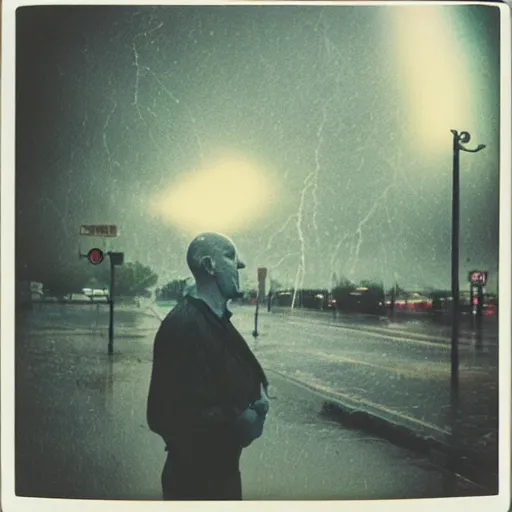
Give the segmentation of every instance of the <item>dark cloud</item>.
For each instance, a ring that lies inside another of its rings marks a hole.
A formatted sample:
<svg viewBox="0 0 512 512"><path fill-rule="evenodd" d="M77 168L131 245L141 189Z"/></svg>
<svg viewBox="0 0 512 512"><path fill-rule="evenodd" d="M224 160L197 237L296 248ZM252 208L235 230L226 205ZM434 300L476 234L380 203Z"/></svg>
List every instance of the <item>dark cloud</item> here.
<svg viewBox="0 0 512 512"><path fill-rule="evenodd" d="M394 68L386 22L387 8L349 7L208 6L204 7L33 7L18 9L16 168L17 271L36 277L39 269L55 261L55 269L76 257L79 224L114 222L122 228L122 236L116 243L129 259L150 265L164 278L187 274L184 253L189 236L147 214L147 199L170 184L177 175L200 166L222 147L255 158L276 176L283 196L249 229L230 233L241 247L252 275L256 265L267 265L280 280L293 282L303 252L305 265L304 285L327 285L333 271L359 278L398 279L406 285L450 285L451 154L429 158L417 151L405 135L408 131L404 81ZM483 89L475 88L478 113L485 120L486 152L462 158L461 205L461 266L484 267L497 275L498 191L499 175L497 133L499 113L498 51L497 8L452 7L453 26L472 44L452 49L478 73ZM280 231L290 215L297 214L306 177L311 173L299 227L295 217Z"/></svg>

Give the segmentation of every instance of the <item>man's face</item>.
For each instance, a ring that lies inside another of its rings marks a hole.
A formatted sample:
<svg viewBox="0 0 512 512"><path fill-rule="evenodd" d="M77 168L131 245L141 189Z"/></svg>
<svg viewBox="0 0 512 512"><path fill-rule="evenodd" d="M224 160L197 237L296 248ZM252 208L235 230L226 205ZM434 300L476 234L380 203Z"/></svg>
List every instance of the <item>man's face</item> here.
<svg viewBox="0 0 512 512"><path fill-rule="evenodd" d="M239 278L239 270L245 268L245 264L240 259L236 249L232 244L226 244L220 247L215 259L216 275L217 283L222 296L229 300L237 298L241 296Z"/></svg>

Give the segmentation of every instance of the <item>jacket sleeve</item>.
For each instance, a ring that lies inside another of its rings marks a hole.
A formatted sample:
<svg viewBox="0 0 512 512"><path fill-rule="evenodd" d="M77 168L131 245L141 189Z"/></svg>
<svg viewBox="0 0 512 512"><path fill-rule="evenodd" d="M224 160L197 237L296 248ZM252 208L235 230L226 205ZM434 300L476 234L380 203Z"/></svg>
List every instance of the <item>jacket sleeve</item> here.
<svg viewBox="0 0 512 512"><path fill-rule="evenodd" d="M196 328L192 325L181 326L170 322L161 326L155 339L153 354L153 365L147 407L147 418L150 429L160 435L167 442L187 449L218 445L233 444L236 434L236 419L241 412L223 402L223 397L219 396L216 390L215 380L224 376L216 375L212 366L216 362L208 360L207 352Z"/></svg>

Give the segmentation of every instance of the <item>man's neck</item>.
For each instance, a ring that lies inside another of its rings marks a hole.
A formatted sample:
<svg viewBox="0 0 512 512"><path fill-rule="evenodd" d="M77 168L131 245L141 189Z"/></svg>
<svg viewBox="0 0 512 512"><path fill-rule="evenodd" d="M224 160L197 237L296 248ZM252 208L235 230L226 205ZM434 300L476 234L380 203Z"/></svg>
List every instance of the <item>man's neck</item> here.
<svg viewBox="0 0 512 512"><path fill-rule="evenodd" d="M197 287L193 296L204 301L217 316L221 318L226 314L227 310L227 300L221 296L217 288L213 289L213 288L201 286L197 286Z"/></svg>

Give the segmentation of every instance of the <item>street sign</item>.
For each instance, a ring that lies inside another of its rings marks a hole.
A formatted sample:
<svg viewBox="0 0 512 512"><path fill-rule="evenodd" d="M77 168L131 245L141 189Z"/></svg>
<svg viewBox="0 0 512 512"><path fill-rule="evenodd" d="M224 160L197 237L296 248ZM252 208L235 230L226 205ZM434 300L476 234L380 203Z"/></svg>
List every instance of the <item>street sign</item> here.
<svg viewBox="0 0 512 512"><path fill-rule="evenodd" d="M117 237L119 234L116 225L80 225L80 235L83 236L109 237Z"/></svg>
<svg viewBox="0 0 512 512"><path fill-rule="evenodd" d="M263 267L262 268L258 268L258 297L261 302L265 300L266 290L265 291L266 285L265 287L267 275L267 268Z"/></svg>
<svg viewBox="0 0 512 512"><path fill-rule="evenodd" d="M471 271L470 273L469 271L468 279L471 284L484 286L486 284L487 280L488 272L486 271Z"/></svg>
<svg viewBox="0 0 512 512"><path fill-rule="evenodd" d="M265 280L267 275L267 268L263 268L265 267L261 268L258 268L258 281L260 281L260 282Z"/></svg>
<svg viewBox="0 0 512 512"><path fill-rule="evenodd" d="M116 252L111 252L110 254L110 258L112 265L117 266L123 265L124 261L124 253Z"/></svg>

